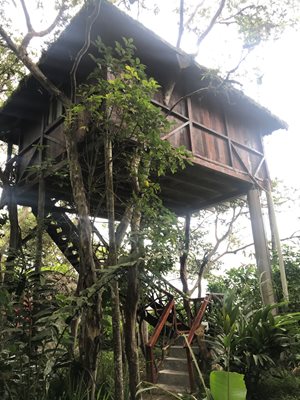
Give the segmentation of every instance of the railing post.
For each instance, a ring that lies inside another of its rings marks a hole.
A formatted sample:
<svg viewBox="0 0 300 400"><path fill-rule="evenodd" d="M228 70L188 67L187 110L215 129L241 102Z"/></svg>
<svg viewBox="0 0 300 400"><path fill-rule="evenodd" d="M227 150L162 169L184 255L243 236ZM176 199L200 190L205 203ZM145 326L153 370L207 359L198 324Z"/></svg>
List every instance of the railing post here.
<svg viewBox="0 0 300 400"><path fill-rule="evenodd" d="M190 390L192 394L195 390L195 376L194 371L192 358L190 352L190 348L188 347L186 347L187 360L189 377L190 389Z"/></svg>
<svg viewBox="0 0 300 400"><path fill-rule="evenodd" d="M154 361L153 350L149 345L146 345L146 368L147 380L152 383L156 383L156 374Z"/></svg>

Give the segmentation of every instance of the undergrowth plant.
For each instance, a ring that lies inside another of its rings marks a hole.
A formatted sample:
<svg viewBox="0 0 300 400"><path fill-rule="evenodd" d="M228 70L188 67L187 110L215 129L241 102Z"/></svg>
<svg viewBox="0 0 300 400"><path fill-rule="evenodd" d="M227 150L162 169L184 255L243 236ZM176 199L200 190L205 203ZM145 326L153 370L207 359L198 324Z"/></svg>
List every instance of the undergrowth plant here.
<svg viewBox="0 0 300 400"><path fill-rule="evenodd" d="M273 368L279 367L290 368L297 363L297 355L299 355L300 346L299 337L300 333L299 329L300 313L272 315L274 310L280 308L281 304L276 304L272 306L266 306L257 310L253 309L249 306L242 309L234 304L234 295L230 294L225 296L223 305L220 309L216 308L211 316L210 323L212 330L210 339L211 351L214 362L220 364L226 371L230 365L230 370L244 374L247 387L250 392L256 387L264 371L269 371Z"/></svg>

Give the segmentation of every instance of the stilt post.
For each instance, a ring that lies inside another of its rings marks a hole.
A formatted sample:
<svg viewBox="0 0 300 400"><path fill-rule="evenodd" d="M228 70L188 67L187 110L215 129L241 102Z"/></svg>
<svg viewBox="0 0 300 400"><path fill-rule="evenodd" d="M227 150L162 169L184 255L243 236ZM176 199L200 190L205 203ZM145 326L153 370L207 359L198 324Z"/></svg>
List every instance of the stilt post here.
<svg viewBox="0 0 300 400"><path fill-rule="evenodd" d="M264 305L269 305L275 303L275 299L272 281L271 266L270 257L267 240L265 232L261 207L259 190L253 187L253 188L249 190L247 196L250 213L253 237L254 241L255 251L256 260L260 283L262 298Z"/></svg>
<svg viewBox="0 0 300 400"><path fill-rule="evenodd" d="M274 239L275 249L277 253L282 288L284 300L287 301L289 300L288 288L285 269L280 239L275 211L271 187L270 180L268 180L267 185L268 185L266 193L267 199L269 219L271 232L273 239Z"/></svg>

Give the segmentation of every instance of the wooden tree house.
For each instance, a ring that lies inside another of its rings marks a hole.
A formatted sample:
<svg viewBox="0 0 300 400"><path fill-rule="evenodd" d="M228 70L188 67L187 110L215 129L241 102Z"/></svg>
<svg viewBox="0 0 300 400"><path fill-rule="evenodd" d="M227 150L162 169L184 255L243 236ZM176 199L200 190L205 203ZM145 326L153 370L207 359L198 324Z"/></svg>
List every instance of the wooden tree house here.
<svg viewBox="0 0 300 400"><path fill-rule="evenodd" d="M263 137L278 129L286 128L285 123L246 96L200 66L189 56L169 45L160 38L110 4L103 1L100 14L92 30L92 41L100 36L104 43L112 46L123 37L132 38L137 49L137 55L146 67L147 74L157 80L161 88L152 101L172 122L172 130L161 139L170 141L174 146L184 145L192 154L194 163L174 175L169 174L161 179L161 194L164 204L179 215L211 206L236 197L248 194L254 233L259 270L269 274L269 268L266 241L263 229L257 189L267 189L269 177L262 142ZM37 171L41 166L46 166L44 173L47 210L52 212L67 236L72 232L75 243L77 236L64 211L72 211L55 206L58 200L71 200L68 180L62 178L60 173L66 165L62 110L60 104L47 93L32 76L27 76L0 111L0 138L9 144L8 162L15 177L14 194L18 204L37 208L39 175ZM68 92L69 86L69 75L74 57L83 44L87 10L82 9L58 39L43 55L39 64L45 75L57 85ZM94 66L87 53L78 69L78 81L83 83ZM106 211L99 204L99 199L91 198L91 215L104 216ZM56 237L55 232L49 233L63 251L63 242ZM66 256L76 266L76 251ZM4 190L2 197L2 207L7 203L7 194ZM88 138L78 138L79 144L88 142ZM273 302L272 294L265 302ZM13 147L16 151L15 155L10 151ZM101 160L99 160L99 172L101 169Z"/></svg>

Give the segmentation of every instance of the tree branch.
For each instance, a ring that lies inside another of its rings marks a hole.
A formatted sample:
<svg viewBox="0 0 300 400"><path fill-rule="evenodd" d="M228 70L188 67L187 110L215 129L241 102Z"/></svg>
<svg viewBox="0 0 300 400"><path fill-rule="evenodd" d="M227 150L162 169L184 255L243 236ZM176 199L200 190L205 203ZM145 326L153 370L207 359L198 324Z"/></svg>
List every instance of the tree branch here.
<svg viewBox="0 0 300 400"><path fill-rule="evenodd" d="M20 0L21 5L23 9L24 14L26 22L27 28L29 32L33 31L33 26L32 26L30 17L24 0Z"/></svg>
<svg viewBox="0 0 300 400"><path fill-rule="evenodd" d="M247 48L247 50L246 54L243 55L236 66L227 72L225 80L228 81L231 75L237 71L241 65L246 59L249 55L250 53L253 49L253 47L249 47L251 48Z"/></svg>
<svg viewBox="0 0 300 400"><path fill-rule="evenodd" d="M179 48L180 48L181 40L183 35L184 29L184 0L180 0L180 15L179 26L177 42L176 47Z"/></svg>
<svg viewBox="0 0 300 400"><path fill-rule="evenodd" d="M19 0L21 1L24 14L26 21L28 31L26 35L24 37L21 43L20 47L20 51L25 53L27 47L32 39L32 38L37 37L43 37L52 32L53 30L57 25L61 19L66 9L67 9L65 1L63 1L57 15L54 20L49 26L49 27L41 31L37 32L33 29L33 28L27 8L24 0Z"/></svg>
<svg viewBox="0 0 300 400"><path fill-rule="evenodd" d="M235 14L223 19L217 23L222 24L229 25L235 23L236 23L235 18L241 15L243 15L244 11L245 11L249 9L255 9L256 11L263 8L263 6L262 5L258 6L256 6L252 4L245 7L240 10Z"/></svg>
<svg viewBox="0 0 300 400"><path fill-rule="evenodd" d="M9 48L23 63L28 69L32 74L47 91L62 101L63 105L68 107L71 103L69 98L54 84L47 78L36 64L32 62L30 58L27 54L22 52L19 47L15 44L8 33L4 30L2 26L0 26L0 36L4 39L7 44Z"/></svg>
<svg viewBox="0 0 300 400"><path fill-rule="evenodd" d="M118 250L120 248L125 236L128 227L131 221L133 212L133 205L129 204L126 208L124 213L122 219L117 227L115 237L116 235L116 246Z"/></svg>
<svg viewBox="0 0 300 400"><path fill-rule="evenodd" d="M188 27L190 23L191 23L199 9L204 4L204 0L202 1L196 5L196 6L194 10L185 24L186 27Z"/></svg>
<svg viewBox="0 0 300 400"><path fill-rule="evenodd" d="M92 232L95 233L98 238L101 242L104 247L108 249L109 247L108 243L107 242L95 226L96 225L92 225Z"/></svg>
<svg viewBox="0 0 300 400"><path fill-rule="evenodd" d="M86 24L85 37L85 41L82 47L77 54L74 61L72 68L70 72L71 84L71 100L74 101L75 97L76 87L77 85L76 76L79 65L83 57L86 53L90 46L90 41L91 43L90 36L92 27L98 16L100 12L100 8L102 3L102 0L98 0L91 14L87 19Z"/></svg>
<svg viewBox="0 0 300 400"><path fill-rule="evenodd" d="M206 37L212 29L223 10L226 2L226 0L221 0L219 5L218 9L212 18L208 26L200 36L198 37L197 44L198 49L197 53L198 55L199 47L202 42Z"/></svg>

